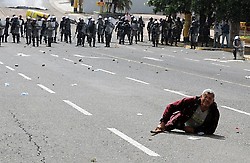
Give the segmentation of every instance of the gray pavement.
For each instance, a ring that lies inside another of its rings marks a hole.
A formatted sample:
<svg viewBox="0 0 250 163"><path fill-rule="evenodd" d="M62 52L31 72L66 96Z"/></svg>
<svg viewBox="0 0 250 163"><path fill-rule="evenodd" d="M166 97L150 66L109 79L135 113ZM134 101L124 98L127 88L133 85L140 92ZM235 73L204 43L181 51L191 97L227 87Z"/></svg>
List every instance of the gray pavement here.
<svg viewBox="0 0 250 163"><path fill-rule="evenodd" d="M135 44L130 46L126 41L125 45L119 45L114 39L110 48L105 48L103 44L99 44L94 48L87 45L83 47L76 47L72 44L61 42L54 44L49 49L44 43L38 47L27 46L22 40L20 44L7 43L0 47L0 109L1 113L0 124L0 162L18 163L23 162L61 162L70 163L74 162L131 163L143 162L148 163L183 162L202 162L250 162L249 154L249 144L250 128L249 118L250 114L249 105L250 87L249 78L249 61L232 60L232 54L222 51L206 51L186 49L182 47L160 46L154 49L149 42ZM216 99L221 115L219 125L214 135L206 136L189 135L177 130L152 137L149 131L155 128L167 104L184 97L192 95L199 95L204 88L210 88L216 91Z"/></svg>

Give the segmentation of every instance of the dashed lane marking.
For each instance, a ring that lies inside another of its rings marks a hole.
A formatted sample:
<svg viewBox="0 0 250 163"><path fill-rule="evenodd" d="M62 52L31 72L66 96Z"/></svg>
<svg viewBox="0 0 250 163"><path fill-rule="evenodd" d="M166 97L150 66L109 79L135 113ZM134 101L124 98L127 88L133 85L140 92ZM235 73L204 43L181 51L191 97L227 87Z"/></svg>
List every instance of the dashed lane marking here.
<svg viewBox="0 0 250 163"><path fill-rule="evenodd" d="M162 54L160 55L165 56L175 58L175 56L173 55L166 54Z"/></svg>
<svg viewBox="0 0 250 163"><path fill-rule="evenodd" d="M115 73L113 72L102 69L97 69L93 71L100 71L110 74L115 75Z"/></svg>
<svg viewBox="0 0 250 163"><path fill-rule="evenodd" d="M250 73L250 69L244 69L244 71L249 71Z"/></svg>
<svg viewBox="0 0 250 163"><path fill-rule="evenodd" d="M128 77L126 77L126 79L134 81L140 83L148 85L149 83L136 79Z"/></svg>
<svg viewBox="0 0 250 163"><path fill-rule="evenodd" d="M23 53L18 53L17 56L27 57L31 55L27 55Z"/></svg>
<svg viewBox="0 0 250 163"><path fill-rule="evenodd" d="M28 80L31 80L31 78L26 76L27 75L21 74L23 73L18 73L19 75Z"/></svg>
<svg viewBox="0 0 250 163"><path fill-rule="evenodd" d="M75 62L74 61L66 58L63 58L63 60L71 62Z"/></svg>
<svg viewBox="0 0 250 163"><path fill-rule="evenodd" d="M12 71L15 71L15 69L9 66L5 66L6 68Z"/></svg>
<svg viewBox="0 0 250 163"><path fill-rule="evenodd" d="M192 97L190 96L177 91L167 89L163 89L168 92L169 92L180 95L186 97Z"/></svg>
<svg viewBox="0 0 250 163"><path fill-rule="evenodd" d="M89 56L75 55L73 56L82 58L95 59L111 59L107 57L101 57Z"/></svg>
<svg viewBox="0 0 250 163"><path fill-rule="evenodd" d="M107 128L107 129L115 134L128 142L139 149L142 150L142 151L150 156L159 157L160 155L149 149L138 142L134 140L118 130L114 128Z"/></svg>
<svg viewBox="0 0 250 163"><path fill-rule="evenodd" d="M91 68L93 66L81 63L81 65L86 67Z"/></svg>
<svg viewBox="0 0 250 163"><path fill-rule="evenodd" d="M3 65L3 62L0 61L0 64Z"/></svg>
<svg viewBox="0 0 250 163"><path fill-rule="evenodd" d="M60 56L53 54L49 54L54 57L58 57Z"/></svg>
<svg viewBox="0 0 250 163"><path fill-rule="evenodd" d="M89 116L92 115L92 114L85 110L75 104L68 100L63 100L63 101L77 110L82 113Z"/></svg>
<svg viewBox="0 0 250 163"><path fill-rule="evenodd" d="M145 52L151 53L155 53L152 51L146 50L142 50Z"/></svg>
<svg viewBox="0 0 250 163"><path fill-rule="evenodd" d="M136 48L129 46L124 46L129 49L136 50Z"/></svg>
<svg viewBox="0 0 250 163"><path fill-rule="evenodd" d="M200 60L193 59L189 58L185 58L185 59L190 61L199 62Z"/></svg>
<svg viewBox="0 0 250 163"><path fill-rule="evenodd" d="M250 113L236 109L226 106L220 106L223 108L234 111L240 113L250 116Z"/></svg>
<svg viewBox="0 0 250 163"><path fill-rule="evenodd" d="M231 67L226 65L221 64L211 63L214 65L224 67Z"/></svg>
<svg viewBox="0 0 250 163"><path fill-rule="evenodd" d="M56 93L55 92L48 88L43 85L39 84L37 84L39 87L52 94Z"/></svg>
<svg viewBox="0 0 250 163"><path fill-rule="evenodd" d="M163 60L155 58L149 57L144 57L145 59L157 61L163 61Z"/></svg>
<svg viewBox="0 0 250 163"><path fill-rule="evenodd" d="M170 68L156 65L147 63L143 63L144 65L145 65L158 68L163 69L171 70L183 73L185 74L194 76L199 77L206 79L215 80L231 84L244 87L250 88L250 85L247 85L233 82L225 80L223 80L216 78L211 77L202 75L189 72L175 69ZM119 57L115 56L102 53L97 52L95 53L103 56L106 56L118 59L125 60L125 61L137 63L142 64L142 63L142 62L121 57Z"/></svg>

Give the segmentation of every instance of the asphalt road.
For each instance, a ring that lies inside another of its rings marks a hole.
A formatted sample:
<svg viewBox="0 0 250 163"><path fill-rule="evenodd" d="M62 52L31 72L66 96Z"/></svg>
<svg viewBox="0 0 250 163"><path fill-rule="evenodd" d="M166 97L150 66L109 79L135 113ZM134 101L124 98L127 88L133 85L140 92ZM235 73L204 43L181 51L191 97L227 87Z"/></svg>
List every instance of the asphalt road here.
<svg viewBox="0 0 250 163"><path fill-rule="evenodd" d="M187 49L180 47L171 47L161 46L154 49L148 42L131 45L118 45L114 37L110 48L105 48L103 44L97 44L97 48L89 47L75 47L75 44L57 43L51 48L47 48L44 44L39 47L26 46L23 39L20 44L4 43L0 50L0 88L1 92L0 99L1 109L0 128L0 162L78 162L100 162L104 163L117 162L131 163L146 162L250 162L249 151L250 124L249 120L250 112L249 108L250 72L249 61L233 60L232 54L219 51L203 51ZM221 115L219 125L214 135L206 136L189 135L177 130L167 133L151 136L149 131L155 128L167 104L174 101L187 96L199 95L206 88L212 88L216 93L216 99Z"/></svg>

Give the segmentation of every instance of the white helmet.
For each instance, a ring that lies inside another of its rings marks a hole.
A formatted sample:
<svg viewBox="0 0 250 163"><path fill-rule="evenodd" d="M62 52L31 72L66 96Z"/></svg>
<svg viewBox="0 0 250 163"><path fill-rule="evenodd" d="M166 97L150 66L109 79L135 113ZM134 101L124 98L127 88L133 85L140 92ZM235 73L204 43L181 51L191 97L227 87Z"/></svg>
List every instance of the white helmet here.
<svg viewBox="0 0 250 163"><path fill-rule="evenodd" d="M239 40L241 38L239 36L235 36L234 40Z"/></svg>

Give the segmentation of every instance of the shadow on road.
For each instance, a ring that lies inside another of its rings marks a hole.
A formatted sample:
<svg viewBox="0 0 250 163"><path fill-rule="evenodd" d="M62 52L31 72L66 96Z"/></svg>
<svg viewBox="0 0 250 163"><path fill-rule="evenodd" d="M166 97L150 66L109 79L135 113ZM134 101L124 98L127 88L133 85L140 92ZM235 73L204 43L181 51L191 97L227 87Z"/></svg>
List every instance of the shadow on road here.
<svg viewBox="0 0 250 163"><path fill-rule="evenodd" d="M175 131L166 132L168 131L161 132L165 134L169 134L182 135L192 136L201 137L201 138L204 137L215 139L221 140L225 140L225 136L215 134L211 135L203 135L201 136L196 134L192 134L186 133L183 131L177 130L173 130ZM158 134L153 134L150 136L154 136ZM161 133L157 133L160 134L161 134Z"/></svg>

